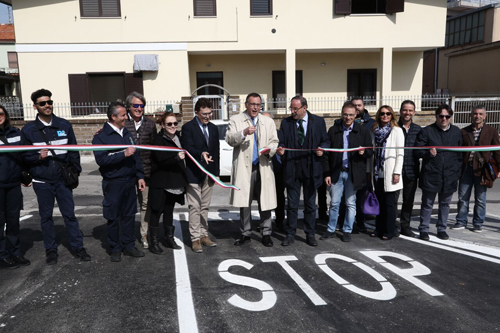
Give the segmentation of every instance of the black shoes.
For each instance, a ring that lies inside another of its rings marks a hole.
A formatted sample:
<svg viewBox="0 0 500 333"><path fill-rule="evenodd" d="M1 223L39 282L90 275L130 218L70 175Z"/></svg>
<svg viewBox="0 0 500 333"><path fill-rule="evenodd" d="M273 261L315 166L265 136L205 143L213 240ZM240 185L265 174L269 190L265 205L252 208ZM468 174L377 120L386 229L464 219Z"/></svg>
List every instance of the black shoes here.
<svg viewBox="0 0 500 333"><path fill-rule="evenodd" d="M21 256L12 256L10 259L16 263L21 266L28 266L32 263L29 260L24 257L25 256L19 255Z"/></svg>
<svg viewBox="0 0 500 333"><path fill-rule="evenodd" d="M57 259L58 257L57 250L53 249L46 251L46 263L49 265L53 265L57 263L58 259Z"/></svg>
<svg viewBox="0 0 500 333"><path fill-rule="evenodd" d="M429 239L429 234L426 232L420 232L420 237L418 237L422 240L424 240L428 241L430 238Z"/></svg>
<svg viewBox="0 0 500 333"><path fill-rule="evenodd" d="M345 242L350 242L351 240L351 234L349 233L343 233L342 237L342 241Z"/></svg>
<svg viewBox="0 0 500 333"><path fill-rule="evenodd" d="M273 242L270 236L271 235L264 235L262 239L262 244L266 247L271 247L273 246Z"/></svg>
<svg viewBox="0 0 500 333"><path fill-rule="evenodd" d="M314 235L312 236L307 236L306 239L306 243L311 246L314 247L318 246L318 242L316 240Z"/></svg>
<svg viewBox="0 0 500 333"><path fill-rule="evenodd" d="M15 262L11 259L10 258L0 259L0 268L3 269L13 269L21 267Z"/></svg>
<svg viewBox="0 0 500 333"><path fill-rule="evenodd" d="M157 227L149 227L150 235L148 247L150 251L154 254L162 255L164 254L164 250L160 247L159 242L159 228ZM167 238L167 243L170 238ZM171 234L173 235L172 231Z"/></svg>
<svg viewBox="0 0 500 333"><path fill-rule="evenodd" d="M73 254L74 257L79 259L82 261L91 261L91 257L87 252L85 248L81 248L79 249L74 249L72 254Z"/></svg>
<svg viewBox="0 0 500 333"><path fill-rule="evenodd" d="M416 236L411 229L412 228L407 227L403 227L401 230L401 234L408 237L416 237Z"/></svg>
<svg viewBox="0 0 500 333"><path fill-rule="evenodd" d="M295 238L295 236L289 235L287 235L285 239L282 241L281 245L284 246L290 246L293 242L294 244Z"/></svg>
<svg viewBox="0 0 500 333"><path fill-rule="evenodd" d="M120 262L121 260L121 252L115 252L111 253L110 257L110 261L113 262Z"/></svg>
<svg viewBox="0 0 500 333"><path fill-rule="evenodd" d="M130 256L135 258L144 257L145 255L142 251L138 250L135 246L132 249L128 250L124 250L123 253L126 256Z"/></svg>
<svg viewBox="0 0 500 333"><path fill-rule="evenodd" d="M251 241L251 237L246 236L242 235L241 234L240 238L239 238L235 241L234 245L239 246L243 245L244 243L249 242Z"/></svg>
<svg viewBox="0 0 500 333"><path fill-rule="evenodd" d="M333 238L337 235L335 234L337 233L333 232L326 231L320 238L320 240L325 240L331 238Z"/></svg>
<svg viewBox="0 0 500 333"><path fill-rule="evenodd" d="M438 231L437 233L437 237L440 239L444 240L448 240L449 238L448 234L444 231Z"/></svg>

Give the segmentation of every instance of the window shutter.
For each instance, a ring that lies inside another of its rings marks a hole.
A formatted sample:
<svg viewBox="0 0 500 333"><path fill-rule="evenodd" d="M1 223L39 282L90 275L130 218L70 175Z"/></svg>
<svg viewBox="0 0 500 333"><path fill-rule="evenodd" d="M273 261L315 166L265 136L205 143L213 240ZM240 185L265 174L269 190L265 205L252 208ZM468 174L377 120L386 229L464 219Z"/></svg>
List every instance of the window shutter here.
<svg viewBox="0 0 500 333"><path fill-rule="evenodd" d="M18 61L17 52L8 52L8 58L9 68L18 68Z"/></svg>
<svg viewBox="0 0 500 333"><path fill-rule="evenodd" d="M99 4L99 0L80 0L81 16L84 17L99 17L100 15Z"/></svg>
<svg viewBox="0 0 500 333"><path fill-rule="evenodd" d="M272 15L272 0L251 0L251 15Z"/></svg>
<svg viewBox="0 0 500 333"><path fill-rule="evenodd" d="M216 16L216 0L194 0L194 16Z"/></svg>
<svg viewBox="0 0 500 333"><path fill-rule="evenodd" d="M126 73L125 76L125 95L128 96L131 92L135 91L141 94L144 94L143 89L143 79L142 72L139 72L135 73Z"/></svg>
<svg viewBox="0 0 500 333"><path fill-rule="evenodd" d="M340 15L350 15L351 13L351 0L334 0L335 2L335 14Z"/></svg>
<svg viewBox="0 0 500 333"><path fill-rule="evenodd" d="M102 12L102 17L119 17L121 16L120 9L120 0L101 0Z"/></svg>
<svg viewBox="0 0 500 333"><path fill-rule="evenodd" d="M81 103L87 105L90 101L90 96L89 89L88 78L87 74L68 74L70 95L70 101L72 105L71 112L72 115L86 115L92 112L89 107L74 107L73 105Z"/></svg>
<svg viewBox="0 0 500 333"><path fill-rule="evenodd" d="M404 12L404 0L386 0L386 13L388 14L400 12Z"/></svg>

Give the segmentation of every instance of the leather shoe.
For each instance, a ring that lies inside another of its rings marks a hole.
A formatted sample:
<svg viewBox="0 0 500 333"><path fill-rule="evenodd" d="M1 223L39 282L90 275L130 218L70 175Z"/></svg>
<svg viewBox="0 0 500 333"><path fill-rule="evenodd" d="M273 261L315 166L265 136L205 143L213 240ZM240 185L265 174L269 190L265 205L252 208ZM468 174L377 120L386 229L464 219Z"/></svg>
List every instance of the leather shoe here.
<svg viewBox="0 0 500 333"><path fill-rule="evenodd" d="M137 258L139 257L143 257L145 256L144 252L143 252L139 250L135 247L131 248L133 249L128 250L124 250L123 253L125 256L129 256Z"/></svg>
<svg viewBox="0 0 500 333"><path fill-rule="evenodd" d="M19 255L21 256L12 256L10 259L16 263L21 266L28 266L32 263L29 260L24 257L25 256Z"/></svg>
<svg viewBox="0 0 500 333"><path fill-rule="evenodd" d="M449 238L448 234L444 231L440 231L438 232L437 233L437 237L440 239L444 240L448 240Z"/></svg>
<svg viewBox="0 0 500 333"><path fill-rule="evenodd" d="M282 241L281 245L284 246L288 246L295 242L295 237L291 235L287 235L285 239Z"/></svg>
<svg viewBox="0 0 500 333"><path fill-rule="evenodd" d="M416 237L416 236L410 228L402 228L401 230L401 234L408 237Z"/></svg>
<svg viewBox="0 0 500 333"><path fill-rule="evenodd" d="M53 265L57 263L58 259L57 259L58 257L57 250L48 250L46 253L46 263L49 265Z"/></svg>
<svg viewBox="0 0 500 333"><path fill-rule="evenodd" d="M318 242L316 240L314 236L307 236L306 241L307 244L314 247L317 246L318 246Z"/></svg>
<svg viewBox="0 0 500 333"><path fill-rule="evenodd" d="M426 241L430 240L429 235L427 232L420 232L420 237L418 237L422 240L426 240Z"/></svg>
<svg viewBox="0 0 500 333"><path fill-rule="evenodd" d="M320 240L324 240L335 237L337 233L333 232L326 231L320 238Z"/></svg>
<svg viewBox="0 0 500 333"><path fill-rule="evenodd" d="M113 252L112 254L111 252L110 261L113 262L120 262L121 260L121 252Z"/></svg>
<svg viewBox="0 0 500 333"><path fill-rule="evenodd" d="M15 262L11 259L10 258L0 259L0 268L3 269L13 269L21 267Z"/></svg>
<svg viewBox="0 0 500 333"><path fill-rule="evenodd" d="M351 234L349 233L343 233L342 237L342 241L345 242L350 242L351 240Z"/></svg>
<svg viewBox="0 0 500 333"><path fill-rule="evenodd" d="M238 246L242 245L246 242L250 242L251 241L251 237L242 235L241 234L240 238L239 238L235 241L234 245Z"/></svg>
<svg viewBox="0 0 500 333"><path fill-rule="evenodd" d="M74 249L73 251L73 255L75 258L79 258L82 261L91 261L91 257L87 252L85 248L81 248L79 249Z"/></svg>
<svg viewBox="0 0 500 333"><path fill-rule="evenodd" d="M273 242L270 236L271 235L264 235L262 240L262 244L267 247L271 247L273 246Z"/></svg>

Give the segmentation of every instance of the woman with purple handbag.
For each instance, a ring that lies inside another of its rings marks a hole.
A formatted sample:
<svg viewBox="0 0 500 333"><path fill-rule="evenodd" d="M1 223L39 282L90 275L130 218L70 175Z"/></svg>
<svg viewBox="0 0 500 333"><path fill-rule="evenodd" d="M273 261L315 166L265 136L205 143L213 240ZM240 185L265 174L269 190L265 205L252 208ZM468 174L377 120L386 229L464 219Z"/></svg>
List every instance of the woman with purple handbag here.
<svg viewBox="0 0 500 333"><path fill-rule="evenodd" d="M375 193L379 201L380 213L376 218L376 228L370 235L373 237L378 237L384 240L389 240L393 238L395 234L395 223L397 212L397 203L399 190L403 188L403 184L401 176L404 156L404 133L397 123L394 111L390 106L384 105L379 108L376 115L376 119L373 131L374 153L371 174L374 180L375 186Z"/></svg>

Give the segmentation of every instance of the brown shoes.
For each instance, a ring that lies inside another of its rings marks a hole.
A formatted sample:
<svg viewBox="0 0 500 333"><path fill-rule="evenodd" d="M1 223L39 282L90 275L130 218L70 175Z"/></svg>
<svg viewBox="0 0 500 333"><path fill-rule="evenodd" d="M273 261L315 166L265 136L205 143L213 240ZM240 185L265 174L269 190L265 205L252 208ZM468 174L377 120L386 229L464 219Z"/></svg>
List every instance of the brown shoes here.
<svg viewBox="0 0 500 333"><path fill-rule="evenodd" d="M192 242L192 248L193 252L197 253L201 253L203 252L202 247L200 241L201 240L197 240Z"/></svg>
<svg viewBox="0 0 500 333"><path fill-rule="evenodd" d="M213 247L217 246L217 243L213 242L208 236L202 236L200 242L201 240L201 244L208 247Z"/></svg>

